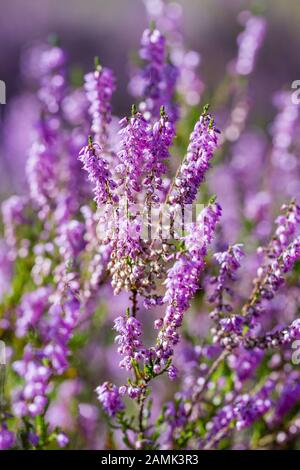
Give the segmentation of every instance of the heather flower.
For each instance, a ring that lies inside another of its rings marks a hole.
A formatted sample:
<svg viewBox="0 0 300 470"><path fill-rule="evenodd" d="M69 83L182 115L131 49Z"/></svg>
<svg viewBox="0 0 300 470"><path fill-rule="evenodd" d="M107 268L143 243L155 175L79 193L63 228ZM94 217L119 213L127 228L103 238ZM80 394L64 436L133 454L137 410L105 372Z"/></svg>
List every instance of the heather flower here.
<svg viewBox="0 0 300 470"><path fill-rule="evenodd" d="M205 110L198 120L190 137L190 141L185 158L175 179L175 184L170 196L170 202L173 204L192 204L196 197L200 184L204 181L205 175L210 166L210 162L217 147L218 143L217 135L218 131L211 116L207 114Z"/></svg>
<svg viewBox="0 0 300 470"><path fill-rule="evenodd" d="M27 334L29 330L36 327L41 317L49 305L49 296L52 290L50 287L41 287L36 290L30 293L25 294L21 300L20 305L17 312L16 329L16 336L23 337Z"/></svg>
<svg viewBox="0 0 300 470"><path fill-rule="evenodd" d="M152 63L155 65L159 66L163 65L165 57L165 39L163 35L156 29L146 29L143 33L141 40L141 46L140 55L142 59Z"/></svg>
<svg viewBox="0 0 300 470"><path fill-rule="evenodd" d="M42 71L43 70L40 81L40 88L38 91L38 97L47 112L51 114L58 113L64 94L65 88L65 67L66 57L64 52L60 47L49 47L42 51L40 59Z"/></svg>
<svg viewBox="0 0 300 470"><path fill-rule="evenodd" d="M249 397L248 395L244 395L236 401L235 405L237 412L237 417L236 426L238 431L239 431L248 427L256 421L260 417L266 414L270 410L272 405L272 401L269 397L271 393L275 386L275 383L270 379L267 384L253 397Z"/></svg>
<svg viewBox="0 0 300 470"><path fill-rule="evenodd" d="M128 395L131 399L135 399L139 397L141 394L141 388L136 386L129 386L127 392L128 390Z"/></svg>
<svg viewBox="0 0 300 470"><path fill-rule="evenodd" d="M72 220L65 223L59 228L59 233L56 242L59 247L59 250L62 257L66 262L70 261L73 258L77 258L81 251L84 249L85 245L84 236L85 226L81 223L76 220Z"/></svg>
<svg viewBox="0 0 300 470"><path fill-rule="evenodd" d="M168 372L168 376L170 380L175 380L177 377L178 372L175 366L171 365L170 367L169 365Z"/></svg>
<svg viewBox="0 0 300 470"><path fill-rule="evenodd" d="M48 381L51 373L49 369L40 362L34 358L33 353L29 347L25 352L22 360L13 363L13 368L18 375L24 378L25 382L23 390L15 398L13 408L14 412L17 416L22 417L28 414L33 417L42 414L48 401L46 396L48 389Z"/></svg>
<svg viewBox="0 0 300 470"><path fill-rule="evenodd" d="M268 256L271 258L280 256L284 249L288 246L289 242L296 231L300 222L300 208L294 199L288 206L284 205L281 210L282 210L282 214L275 221L277 227L275 233L268 250Z"/></svg>
<svg viewBox="0 0 300 470"><path fill-rule="evenodd" d="M176 67L178 74L176 89L187 106L193 106L198 104L204 87L203 83L199 77L198 65L200 64L201 58L198 52L186 49L184 43L182 32L182 14L183 10L181 6L174 2L169 3L162 0L145 0L145 4L149 20L155 20L158 29L166 36L168 44L170 62Z"/></svg>
<svg viewBox="0 0 300 470"><path fill-rule="evenodd" d="M223 407L213 418L207 426L208 432L206 436L205 443L202 443L201 448L208 449L217 447L220 441L229 434L232 428L230 424L235 421L237 430L241 430L250 426L259 418L267 413L271 409L272 403L270 396L276 384L275 380L268 379L264 385L260 389L260 390L252 395L248 394L238 395L233 402Z"/></svg>
<svg viewBox="0 0 300 470"><path fill-rule="evenodd" d="M114 328L118 334L115 339L115 342L119 344L118 352L124 356L124 358L119 364L121 368L125 368L127 370L132 370L132 360L140 360L140 352L142 345L140 338L142 334L142 326L140 322L136 318L129 316L125 316L116 318L114 322Z"/></svg>
<svg viewBox="0 0 300 470"><path fill-rule="evenodd" d="M154 191L163 191L163 182L162 177L166 172L166 162L170 155L169 149L172 144L175 134L174 126L166 114L162 106L160 119L153 124L150 137L149 152L145 165L144 170L147 174L146 178L143 180L143 184L147 187L151 197L151 201L157 202L158 196Z"/></svg>
<svg viewBox="0 0 300 470"><path fill-rule="evenodd" d="M88 145L82 148L79 154L78 158L83 164L83 168L88 174L88 178L93 185L93 189L95 196L95 200L100 208L102 204L114 200L110 192L115 189L115 183L112 179L108 164L101 154L101 149L99 145L90 141Z"/></svg>
<svg viewBox="0 0 300 470"><path fill-rule="evenodd" d="M188 234L184 239L185 251L181 253L171 269L167 272L166 287L166 292L164 297L164 301L167 305L165 316L163 322L163 326L158 335L158 343L156 347L156 353L159 359L167 360L173 353L173 348L179 341L178 329L182 324L184 312L189 308L191 300L199 288L199 277L205 265L205 257L207 253L208 247L212 240L215 231L216 225L221 215L221 209L218 203L212 203L201 212L199 216L196 224L192 224L188 229Z"/></svg>
<svg viewBox="0 0 300 470"><path fill-rule="evenodd" d="M276 194L283 194L290 198L295 198L299 200L300 194L298 180L298 173L299 165L297 153L297 143L299 116L299 107L294 105L290 92L286 91L282 91L275 94L274 99L274 103L278 111L270 129L272 140L272 150L271 154L272 172L270 180L272 185L277 188Z"/></svg>
<svg viewBox="0 0 300 470"><path fill-rule="evenodd" d="M238 45L239 47L237 60L235 66L236 73L240 75L249 75L253 70L257 54L263 43L266 30L266 22L264 18L260 16L255 16L248 12L243 12L241 16L241 20L245 27L244 31L238 36Z"/></svg>
<svg viewBox="0 0 300 470"><path fill-rule="evenodd" d="M60 448L63 448L67 446L69 442L69 438L63 433L59 433L56 437L57 442Z"/></svg>
<svg viewBox="0 0 300 470"><path fill-rule="evenodd" d="M287 377L284 383L282 384L278 401L276 405L273 419L275 423L281 421L284 416L297 404L300 398L300 393L299 372L295 370L290 373Z"/></svg>
<svg viewBox="0 0 300 470"><path fill-rule="evenodd" d="M214 254L214 256L220 265L219 273L217 277L211 279L210 281L214 288L214 292L210 295L209 300L212 303L216 303L216 309L211 316L214 318L219 315L222 311L227 312L232 311L231 305L223 303L223 295L227 293L231 298L234 294L228 285L228 281L236 281L236 272L240 266L240 261L244 254L241 248L242 244L237 244L229 247L226 251Z"/></svg>
<svg viewBox="0 0 300 470"><path fill-rule="evenodd" d="M57 186L56 185L56 178L54 162L55 162L55 158L53 154L53 149L41 141L37 140L31 147L26 167L26 172L30 193L32 199L42 211L40 212L44 219L50 210L51 201L55 200Z"/></svg>
<svg viewBox="0 0 300 470"><path fill-rule="evenodd" d="M43 349L43 355L47 358L55 372L60 375L65 371L68 365L68 360L69 352L68 343L72 336L74 330L78 323L80 316L80 302L73 292L66 294L62 298L58 298L56 302L51 305L48 314L48 320L45 332L47 340L45 347Z"/></svg>
<svg viewBox="0 0 300 470"><path fill-rule="evenodd" d="M249 349L258 348L263 350L268 349L275 348L279 346L288 345L292 343L296 339L300 339L300 320L296 318L291 324L284 328L278 330L273 333L268 333L262 336L246 336L243 340L244 347Z"/></svg>
<svg viewBox="0 0 300 470"><path fill-rule="evenodd" d="M277 219L278 226L274 236L266 249L260 249L259 252L267 254L267 260L257 269L257 277L253 291L249 302L243 307L243 311L247 318L249 324L264 311L262 303L262 299L271 300L274 296L275 292L284 284L284 274L292 270L295 263L299 258L299 236L294 239L292 243L288 244L291 237L295 234L299 218L299 208L293 200L290 206L283 206L284 214Z"/></svg>
<svg viewBox="0 0 300 470"><path fill-rule="evenodd" d="M229 356L228 361L229 366L234 370L239 380L244 381L254 376L255 372L260 364L262 360L263 356L263 352L258 349L253 349L250 351L241 347L242 348L238 348Z"/></svg>
<svg viewBox="0 0 300 470"><path fill-rule="evenodd" d="M104 409L107 414L112 417L115 416L118 412L123 411L124 405L120 396L118 388L117 386L109 383L110 382L105 382L102 386L97 387L96 391L98 398Z"/></svg>
<svg viewBox="0 0 300 470"><path fill-rule="evenodd" d="M147 119L154 118L158 118L160 107L164 106L168 115L173 122L177 119L177 106L172 102L178 75L178 69L172 64L166 63L166 42L165 38L158 29L153 28L144 30L141 41L140 57L145 63L144 68L138 70L131 80L130 86L130 90L134 96L141 97L144 101L140 104L139 109Z"/></svg>
<svg viewBox="0 0 300 470"><path fill-rule="evenodd" d="M258 286L257 290L260 295L252 304L250 308L254 309L255 303L259 303L261 297L269 300L272 299L275 293L284 283L284 279L283 274L291 271L295 263L300 257L300 237L298 236L281 254L279 258L271 263L267 269L265 276L262 281Z"/></svg>
<svg viewBox="0 0 300 470"><path fill-rule="evenodd" d="M172 440L174 435L177 430L181 430L187 422L188 420L187 412L186 412L184 404L182 400L178 400L176 403L168 402L165 407L164 415L164 419L168 427L167 433L167 437L166 442L169 443L171 449L172 444Z"/></svg>
<svg viewBox="0 0 300 470"><path fill-rule="evenodd" d="M88 120L88 105L85 94L84 90L80 89L76 89L74 90L70 90L63 100L61 106L64 119L66 119L71 126L80 126L84 127L82 134L77 127L72 130L72 140L71 144L73 144L75 139L85 138L88 129L86 129Z"/></svg>
<svg viewBox="0 0 300 470"><path fill-rule="evenodd" d="M13 447L15 443L15 437L14 433L8 430L5 424L2 424L0 428L0 450L7 450Z"/></svg>
<svg viewBox="0 0 300 470"><path fill-rule="evenodd" d="M116 169L119 176L119 186L122 186L126 197L129 202L134 202L136 193L141 190L141 176L143 173L144 166L148 159L149 149L149 125L141 113L136 113L134 107L131 118L123 118L120 122L121 131L119 132L121 137L120 150L118 153L118 158L120 162Z"/></svg>
<svg viewBox="0 0 300 470"><path fill-rule="evenodd" d="M5 241L9 248L9 257L12 261L16 258L17 254L17 230L18 226L22 224L25 220L25 214L24 214L27 202L27 198L18 196L12 196L4 201L1 206L3 220L4 226L4 233Z"/></svg>
<svg viewBox="0 0 300 470"><path fill-rule="evenodd" d="M38 445L39 441L39 436L35 433L31 431L30 431L28 435L28 439L30 443L33 447L36 447Z"/></svg>
<svg viewBox="0 0 300 470"><path fill-rule="evenodd" d="M87 98L90 104L89 113L92 119L91 132L92 130L96 142L102 145L106 143L108 136L108 126L111 121L111 101L112 95L115 89L115 77L110 69L101 67L100 65L96 64L95 70L92 72L85 75L85 82L84 86Z"/></svg>

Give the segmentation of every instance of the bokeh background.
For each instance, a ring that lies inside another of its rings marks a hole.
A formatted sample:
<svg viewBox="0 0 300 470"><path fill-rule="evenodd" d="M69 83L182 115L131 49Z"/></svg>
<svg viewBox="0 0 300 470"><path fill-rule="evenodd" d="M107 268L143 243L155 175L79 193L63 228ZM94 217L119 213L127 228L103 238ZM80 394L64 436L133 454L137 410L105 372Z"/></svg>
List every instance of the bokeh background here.
<svg viewBox="0 0 300 470"><path fill-rule="evenodd" d="M143 0L88 0L84 1L78 0L1 0L0 55L0 78L6 82L7 90L7 106L1 106L1 129L5 120L16 119L18 123L15 136L15 141L22 131L26 136L26 123L21 118L26 101L16 100L24 91L24 54L24 50L34 42L44 40L51 34L57 34L62 44L68 52L74 80L80 80L83 71L89 70L94 56L99 55L101 61L116 72L118 88L114 96L114 113L120 115L126 113L132 99L127 93L128 75L128 58L137 51L141 34L148 21L146 16ZM270 96L277 90L287 86L300 75L300 35L299 31L300 17L300 3L294 0L264 0L257 2L242 0L179 0L183 10L183 31L187 47L198 51L201 55L200 71L208 91L213 91L224 75L228 63L236 54L236 37L241 28L237 21L238 12L251 7L264 13L268 22L268 32L264 46L259 55L255 76L252 82L255 92L256 101L254 110L263 124L269 122L274 112L271 105ZM15 144L14 155L6 156L3 131L1 137L1 184L0 197L21 189L17 170L10 160L18 161L22 168L22 161L26 159L26 139ZM18 103L12 110L10 105Z"/></svg>

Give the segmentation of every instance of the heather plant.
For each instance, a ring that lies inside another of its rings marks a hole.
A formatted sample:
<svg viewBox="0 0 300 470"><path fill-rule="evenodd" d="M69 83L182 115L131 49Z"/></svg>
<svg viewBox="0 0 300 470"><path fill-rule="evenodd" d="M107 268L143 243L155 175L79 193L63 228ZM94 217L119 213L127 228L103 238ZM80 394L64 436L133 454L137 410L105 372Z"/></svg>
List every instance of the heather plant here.
<svg viewBox="0 0 300 470"><path fill-rule="evenodd" d="M0 449L106 448L147 449L298 449L300 428L300 372L293 358L294 346L300 338L299 299L300 219L298 165L298 111L285 90L273 97L278 111L269 131L263 135L247 125L251 111L249 89L256 61L267 30L264 17L243 11L239 19L243 29L238 38L236 58L229 64L222 97L205 95L205 87L196 69L201 60L196 52L185 49L178 4L146 0L147 13L152 20L142 36L138 62L132 67L128 88L135 102L124 118L117 120L111 102L116 86L115 74L97 58L79 87L69 82L66 53L59 44L38 44L26 52L26 70L36 85L31 99L35 117L26 159L26 189L2 202L2 237L0 245L0 336L6 347L6 361L1 364L0 415ZM5 132L15 132L6 125Z"/></svg>

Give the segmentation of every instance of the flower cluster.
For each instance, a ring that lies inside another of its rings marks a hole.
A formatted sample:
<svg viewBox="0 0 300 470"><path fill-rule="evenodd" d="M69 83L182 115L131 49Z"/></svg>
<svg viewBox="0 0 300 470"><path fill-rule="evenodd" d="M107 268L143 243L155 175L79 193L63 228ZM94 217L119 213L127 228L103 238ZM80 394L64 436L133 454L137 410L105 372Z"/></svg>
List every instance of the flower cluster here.
<svg viewBox="0 0 300 470"><path fill-rule="evenodd" d="M93 132L96 142L100 144L104 144L108 137L108 131L107 127L111 120L111 100L113 92L115 88L115 81L114 76L111 70L107 68L102 68L100 65L96 64L96 70L84 76L85 82L84 88L86 92L87 98L90 104L89 110L92 120L91 131Z"/></svg>
<svg viewBox="0 0 300 470"><path fill-rule="evenodd" d="M124 356L124 358L119 365L127 370L131 370L133 366L132 363L132 359L139 360L141 353L139 352L142 346L142 344L139 338L142 334L141 323L136 318L128 316L129 317L119 317L115 319L114 324L115 322L114 329L117 331L118 335L115 340L119 345L118 352Z"/></svg>
<svg viewBox="0 0 300 470"><path fill-rule="evenodd" d="M237 59L235 67L236 69L236 73L242 75L248 75L252 72L257 53L261 46L263 42L266 30L266 22L263 17L251 15L249 12L244 12L241 16L241 21L245 28L243 32L239 35L238 40L239 50Z"/></svg>
<svg viewBox="0 0 300 470"><path fill-rule="evenodd" d="M114 385L106 382L102 385L96 388L98 399L103 406L105 410L109 416L114 416L119 412L123 410L124 406L118 388Z"/></svg>
<svg viewBox="0 0 300 470"><path fill-rule="evenodd" d="M190 137L190 141L186 155L181 166L178 174L176 175L174 187L171 193L170 200L172 203L185 204L192 204L196 197L200 185L203 181L206 173L209 168L211 160L218 144L218 140L217 136L218 132L213 119L205 110L196 124Z"/></svg>
<svg viewBox="0 0 300 470"><path fill-rule="evenodd" d="M173 122L177 119L177 105L172 100L175 90L176 83L178 78L178 70L176 66L167 62L166 57L167 53L166 48L166 40L163 34L157 28L151 28L144 31L141 41L140 58L145 62L145 66L137 71L131 79L130 90L133 95L139 97L143 97L144 101L140 102L140 110L148 120L152 117L157 118L159 114L160 107L163 106Z"/></svg>
<svg viewBox="0 0 300 470"><path fill-rule="evenodd" d="M189 308L191 300L199 288L199 277L205 265L205 257L207 253L208 247L212 240L215 231L216 225L221 215L221 209L218 203L213 203L202 211L197 221L197 225L192 225L189 229L189 233L184 239L185 250L181 253L172 267L167 273L166 286L166 292L164 297L164 301L167 305L165 317L162 321L162 327L158 337L158 343L156 347L156 354L159 359L165 362L173 355L173 346L177 344L179 340L178 332L183 320L183 314Z"/></svg>

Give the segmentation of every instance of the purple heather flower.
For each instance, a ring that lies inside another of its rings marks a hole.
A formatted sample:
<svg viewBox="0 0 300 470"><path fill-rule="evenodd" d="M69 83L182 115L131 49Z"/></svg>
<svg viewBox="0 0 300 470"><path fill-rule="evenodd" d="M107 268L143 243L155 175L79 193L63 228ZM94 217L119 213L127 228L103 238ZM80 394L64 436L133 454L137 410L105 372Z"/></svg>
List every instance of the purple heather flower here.
<svg viewBox="0 0 300 470"><path fill-rule="evenodd" d="M30 80L34 79L36 81L49 74L61 69L64 67L66 60L66 54L60 47L56 47L51 45L47 43L37 43L27 49L23 55L22 60L22 71L26 78Z"/></svg>
<svg viewBox="0 0 300 470"><path fill-rule="evenodd" d="M74 329L77 325L80 312L80 307L79 302L72 293L66 298L60 298L60 303L54 304L49 308L47 317L40 320L39 329L39 334L42 341L42 346L38 349L33 349L29 344L24 350L23 356L22 360L13 363L13 367L15 371L19 376L24 378L25 383L22 391L15 396L13 407L15 415L22 417L28 414L33 417L43 413L48 401L47 395L49 386L49 380L53 374L62 374L68 366L68 360L69 352L68 343L72 335Z"/></svg>
<svg viewBox="0 0 300 470"><path fill-rule="evenodd" d="M237 417L236 426L238 431L246 428L250 426L260 417L266 414L271 408L273 404L270 396L275 387L276 383L273 379L268 379L264 385L254 396L250 396L247 394L241 395L243 396L237 398L235 402L235 410Z"/></svg>
<svg viewBox="0 0 300 470"><path fill-rule="evenodd" d="M263 43L266 30L266 21L263 17L251 15L250 11L241 13L241 20L245 27L244 31L238 36L238 55L235 66L236 73L240 75L249 75L253 70L257 54Z"/></svg>
<svg viewBox="0 0 300 470"><path fill-rule="evenodd" d="M228 361L229 365L235 372L240 381L244 381L248 379L253 376L257 368L261 362L263 357L263 352L258 349L253 349L250 351L245 349L241 347L239 348L230 355Z"/></svg>
<svg viewBox="0 0 300 470"><path fill-rule="evenodd" d="M241 430L250 426L258 419L269 411L272 406L270 395L274 389L276 383L273 379L268 379L258 392L253 395L248 394L238 395L233 402L221 408L213 418L207 425L207 433L206 435L204 449L208 449L212 447L217 447L218 443L229 433L231 428L229 426L231 422L235 421L237 430ZM219 440L214 439L219 435Z"/></svg>
<svg viewBox="0 0 300 470"><path fill-rule="evenodd" d="M62 110L63 116L68 122L72 126L82 126L87 127L88 117L88 105L85 93L83 89L77 89L69 91L62 101ZM81 134L78 132L74 132L79 130L77 128L73 130L73 137L74 139L77 135L77 139ZM85 132L88 133L88 128Z"/></svg>
<svg viewBox="0 0 300 470"><path fill-rule="evenodd" d="M182 100L189 106L193 106L198 104L204 87L203 83L199 78L198 66L199 66L201 59L200 55L196 52L191 50L186 50L184 43L182 32L182 16L183 8L178 4L174 2L166 2L162 0L144 0L149 19L149 21L154 19L158 29L167 37L168 41L169 58L171 63L175 66L179 74L176 89L179 93Z"/></svg>
<svg viewBox="0 0 300 470"><path fill-rule="evenodd" d="M169 148L172 144L175 134L175 129L173 123L168 118L163 108L161 108L161 114L160 119L153 124L149 144L149 154L145 163L144 170L147 175L143 182L150 192L152 201L157 203L158 195L154 191L163 191L163 185L162 176L166 173L166 169L165 161L170 157Z"/></svg>
<svg viewBox="0 0 300 470"><path fill-rule="evenodd" d="M232 331L238 334L242 329L244 321L241 316L236 315L229 318L222 318L224 314L232 311L232 307L231 304L225 303L224 294L229 295L232 299L233 295L233 291L228 285L228 281L236 281L236 272L240 265L240 261L244 254L240 247L243 245L237 244L231 246L225 251L214 255L220 265L220 270L218 276L214 277L210 281L214 288L213 292L209 297L209 302L215 303L215 308L210 315L214 320L220 319L218 324L223 329L228 332Z"/></svg>
<svg viewBox="0 0 300 470"><path fill-rule="evenodd" d="M199 76L198 68L201 61L201 58L198 52L191 50L186 51L181 47L174 47L174 50L170 53L172 62L179 72L179 77L177 83L177 89L181 97L185 102L187 106L195 106L199 104L204 87L203 83Z"/></svg>
<svg viewBox="0 0 300 470"><path fill-rule="evenodd" d="M170 203L187 204L192 204L196 197L200 184L204 181L205 175L210 166L210 161L218 145L218 140L217 135L219 131L216 128L213 120L209 114L205 111L200 117L193 130L190 137L190 142L184 159L179 172L175 179L175 184L170 197Z"/></svg>
<svg viewBox="0 0 300 470"><path fill-rule="evenodd" d="M297 154L299 121L299 108L294 104L289 91L284 91L275 94L274 103L279 110L271 126L271 130L273 147L271 155L272 170L271 183L277 189L276 194L285 194L289 198L293 197L300 201L300 193L298 177L299 163ZM274 199L275 194L272 195Z"/></svg>
<svg viewBox="0 0 300 470"><path fill-rule="evenodd" d="M170 365L168 369L168 376L170 380L175 380L177 378L178 372L178 371L175 366L171 365Z"/></svg>
<svg viewBox="0 0 300 470"><path fill-rule="evenodd" d="M249 336L245 337L243 342L245 348L249 349L258 348L263 350L265 349L274 348L283 345L288 345L294 341L300 339L300 319L298 318L289 325L282 329L277 330L273 333L269 333L265 335L261 336Z"/></svg>
<svg viewBox="0 0 300 470"><path fill-rule="evenodd" d="M25 214L24 214L27 203L27 198L18 196L12 196L4 201L1 207L4 226L4 232L5 240L9 248L9 259L14 260L17 255L17 251L16 242L17 244L16 228L21 224L25 222Z"/></svg>
<svg viewBox="0 0 300 470"><path fill-rule="evenodd" d="M29 348L25 352L22 360L13 363L13 368L17 374L25 379L25 384L22 392L15 397L13 408L14 413L18 416L21 417L27 414L31 416L36 416L43 413L47 402L46 394L48 389L48 380L51 373L49 369L37 360L34 360Z"/></svg>
<svg viewBox="0 0 300 470"><path fill-rule="evenodd" d="M123 410L124 406L117 386L108 382L104 382L101 386L97 387L96 391L97 393L98 399L104 408L105 412L112 417L116 415L119 412Z"/></svg>
<svg viewBox="0 0 300 470"><path fill-rule="evenodd" d="M231 317L227 318L222 318L219 323L220 323L220 326L224 331L228 333L232 333L241 334L245 322L244 318L239 315L232 315Z"/></svg>
<svg viewBox="0 0 300 470"><path fill-rule="evenodd" d="M59 233L56 242L62 257L65 261L69 261L70 259L78 257L79 253L83 250L85 246L84 235L85 226L81 223L76 220L72 220L65 223L58 229Z"/></svg>
<svg viewBox="0 0 300 470"><path fill-rule="evenodd" d="M121 148L118 154L118 156L120 163L117 167L116 170L119 175L119 183L124 189L125 194L128 201L134 201L134 196L141 188L141 176L143 172L144 166L148 160L149 156L149 125L141 113L136 113L134 109L131 118L123 118L120 122L121 129L119 133L121 137Z"/></svg>
<svg viewBox="0 0 300 470"><path fill-rule="evenodd" d="M172 445L172 439L174 431L179 428L180 430L187 422L187 413L185 409L184 402L181 400L176 403L170 402L166 403L166 408L164 412L164 416L166 423L168 427L167 438L167 442L170 442L170 445Z"/></svg>
<svg viewBox="0 0 300 470"><path fill-rule="evenodd" d="M43 354L49 361L54 371L58 374L62 374L66 369L68 365L68 358L69 352L68 343L78 322L80 315L80 303L74 294L70 291L66 298L61 299L58 297L57 302L51 306L48 313L49 317L43 335L46 336L46 344L43 350Z"/></svg>
<svg viewBox="0 0 300 470"><path fill-rule="evenodd" d="M65 433L59 433L56 437L57 442L60 448L63 448L67 446L69 442L69 439Z"/></svg>
<svg viewBox="0 0 300 470"><path fill-rule="evenodd" d="M54 199L56 195L56 177L54 167L54 162L55 160L51 146L38 140L32 145L27 162L26 169L27 179L30 191L30 195L32 199L42 211L43 217L47 215L50 209L50 201Z"/></svg>
<svg viewBox="0 0 300 470"><path fill-rule="evenodd" d="M128 389L128 395L131 399L135 399L139 397L142 391L140 387L134 386L129 386Z"/></svg>
<svg viewBox="0 0 300 470"><path fill-rule="evenodd" d="M30 293L25 293L20 302L20 305L17 310L16 331L16 336L20 337L24 337L30 329L36 327L41 317L49 305L49 296L52 290L50 287L41 287Z"/></svg>
<svg viewBox="0 0 300 470"><path fill-rule="evenodd" d="M8 430L5 424L2 424L0 427L0 450L7 450L13 447L13 446L15 442L15 437L14 433Z"/></svg>
<svg viewBox="0 0 300 470"><path fill-rule="evenodd" d="M88 178L93 185L93 189L95 196L95 200L99 207L110 200L112 190L115 189L115 183L112 179L111 173L108 167L108 164L101 154L101 147L96 143L89 143L89 145L82 148L79 154L78 158L83 164L83 168L88 174Z"/></svg>
<svg viewBox="0 0 300 470"><path fill-rule="evenodd" d="M236 244L229 247L227 251L216 253L214 255L221 267L222 274L228 276L229 280L234 276L234 272L240 267L240 261L244 254L241 248L244 245L240 244Z"/></svg>
<svg viewBox="0 0 300 470"><path fill-rule="evenodd" d="M262 297L268 299L272 298L274 294L278 289L284 282L283 274L291 271L295 263L300 257L300 236L299 236L283 251L278 259L272 262L267 271L266 276L263 282L261 293Z"/></svg>
<svg viewBox="0 0 300 470"><path fill-rule="evenodd" d="M299 371L295 370L288 374L286 379L281 388L280 393L279 399L276 405L275 410L274 421L281 422L284 416L299 402L300 398L300 380Z"/></svg>
<svg viewBox="0 0 300 470"><path fill-rule="evenodd" d="M272 240L267 254L271 257L276 257L280 256L284 249L288 247L289 242L294 234L295 234L299 224L300 224L300 206L295 203L297 202L293 201L287 206L285 204L282 208L283 214L278 217L275 222L277 226L275 233L275 235Z"/></svg>
<svg viewBox="0 0 300 470"><path fill-rule="evenodd" d="M114 329L119 333L115 340L119 345L118 352L124 356L124 359L119 364L121 368L125 368L127 370L132 370L132 359L139 360L139 352L142 346L140 339L141 334L142 336L142 326L140 322L136 318L128 316L123 316L115 319L114 324Z"/></svg>
<svg viewBox="0 0 300 470"><path fill-rule="evenodd" d="M211 282L214 286L214 291L208 300L211 302L215 302L218 297L221 296L224 291L230 293L226 288L228 281L236 281L236 272L240 266L240 261L244 254L241 248L244 245L236 244L229 247L226 251L214 254L214 256L220 265L220 269L219 273L217 277L211 279Z"/></svg>
<svg viewBox="0 0 300 470"><path fill-rule="evenodd" d="M97 65L95 71L84 76L85 82L84 86L87 98L90 104L89 113L92 119L91 132L92 130L96 142L102 145L106 143L108 135L107 127L111 120L111 101L112 95L115 89L115 79L111 70Z"/></svg>
<svg viewBox="0 0 300 470"><path fill-rule="evenodd" d="M159 114L160 107L165 106L166 111L173 123L177 118L177 107L172 101L178 76L178 69L172 64L166 63L166 41L164 36L156 29L146 29L142 36L140 54L141 59L145 61L145 65L141 70L137 70L130 83L130 90L134 96L142 97L144 101L140 105L139 109L148 120L152 117L157 118Z"/></svg>
<svg viewBox="0 0 300 470"><path fill-rule="evenodd" d="M251 304L246 306L246 311L247 323L255 325L255 318L262 315L265 309L262 299L271 300L280 287L285 283L284 275L292 270L296 261L300 259L300 236L296 237L288 246L289 239L296 229L296 224L299 219L299 209L293 201L287 208L286 216L279 218L279 225L274 236L266 249L259 249L267 254L267 261L258 268L257 273L255 295L255 299L252 299Z"/></svg>
<svg viewBox="0 0 300 470"><path fill-rule="evenodd" d="M168 272L166 282L166 292L164 297L164 301L167 305L163 326L158 335L158 343L156 347L156 354L160 359L167 360L173 353L173 348L179 341L178 329L182 323L184 312L189 308L191 300L199 288L199 277L205 265L205 257L207 253L208 247L212 240L215 231L216 225L221 215L221 207L216 203L212 203L204 209L199 216L196 224L192 224L188 229L188 234L184 239L185 247L185 251L179 254L179 257L173 266Z"/></svg>
<svg viewBox="0 0 300 470"><path fill-rule="evenodd" d="M142 59L160 67L164 63L165 55L165 39L163 35L156 29L146 29L143 33L141 40L141 44L140 55Z"/></svg>
<svg viewBox="0 0 300 470"><path fill-rule="evenodd" d="M45 110L51 114L55 114L59 112L60 107L65 91L65 63L66 59L64 51L58 47L52 47L50 46L42 52L40 59L43 70L40 80L40 88L38 91L38 97L42 104Z"/></svg>
<svg viewBox="0 0 300 470"><path fill-rule="evenodd" d="M30 431L28 435L28 439L32 446L36 447L38 445L39 441L39 436L35 433L32 431Z"/></svg>

